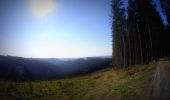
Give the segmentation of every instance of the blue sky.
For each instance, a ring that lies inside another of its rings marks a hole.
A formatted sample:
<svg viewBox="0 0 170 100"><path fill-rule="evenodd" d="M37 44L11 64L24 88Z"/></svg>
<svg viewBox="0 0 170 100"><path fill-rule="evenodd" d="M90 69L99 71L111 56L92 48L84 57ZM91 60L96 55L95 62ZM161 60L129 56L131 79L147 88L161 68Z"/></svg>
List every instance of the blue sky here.
<svg viewBox="0 0 170 100"><path fill-rule="evenodd" d="M59 58L72 57L77 57L98 56L104 56L111 55L112 53L111 25L109 16L111 13L110 0L12 0L0 0L0 44L0 55L9 55L27 57Z"/></svg>
<svg viewBox="0 0 170 100"><path fill-rule="evenodd" d="M168 23L166 14L164 13L162 8L161 7L160 0L151 0L152 4L156 7L155 8L159 14L164 25L167 26L170 24Z"/></svg>
<svg viewBox="0 0 170 100"><path fill-rule="evenodd" d="M156 11L158 12L160 17L161 17L162 23L167 27L169 24L167 20L167 16L166 15L163 11L162 7L161 6L160 0L150 0L151 4L155 7ZM126 19L128 18L128 14L127 10L129 5L128 4L129 0L122 0L120 1L124 3L122 4L124 5L120 6L120 8L125 10L124 15Z"/></svg>

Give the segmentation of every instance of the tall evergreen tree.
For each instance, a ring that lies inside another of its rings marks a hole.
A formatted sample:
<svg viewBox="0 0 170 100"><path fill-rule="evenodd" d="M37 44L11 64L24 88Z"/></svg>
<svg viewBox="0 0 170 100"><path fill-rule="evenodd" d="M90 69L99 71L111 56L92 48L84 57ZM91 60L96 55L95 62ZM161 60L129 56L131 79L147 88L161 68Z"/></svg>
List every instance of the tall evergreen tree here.
<svg viewBox="0 0 170 100"><path fill-rule="evenodd" d="M130 64L131 61L128 60L132 60L128 58L132 55L129 55L129 51L132 51L129 49L131 49L129 44L130 40L127 38L129 37L127 28L126 17L124 15L124 9L121 8L121 7L123 4L122 0L114 0L112 1L113 17L112 31L113 35L113 62L116 64L114 65L120 67L125 67Z"/></svg>
<svg viewBox="0 0 170 100"><path fill-rule="evenodd" d="M122 36L121 30L122 32L122 14L119 7L120 0L116 0L112 1L112 3L113 17L112 21L113 19L112 29L113 45L114 49L113 47L113 59L114 65L120 67L118 66L123 66L124 61L123 60L123 47L122 49L123 45L123 41Z"/></svg>

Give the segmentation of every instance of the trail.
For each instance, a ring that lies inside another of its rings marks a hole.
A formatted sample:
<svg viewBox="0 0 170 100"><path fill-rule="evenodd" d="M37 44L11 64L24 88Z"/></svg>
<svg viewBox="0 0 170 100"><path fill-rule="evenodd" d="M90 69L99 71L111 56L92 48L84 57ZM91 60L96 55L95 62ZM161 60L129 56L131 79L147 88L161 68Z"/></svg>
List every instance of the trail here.
<svg viewBox="0 0 170 100"><path fill-rule="evenodd" d="M157 67L154 73L153 78L151 84L150 90L150 94L148 98L150 100L170 100L170 61L159 61L157 65Z"/></svg>

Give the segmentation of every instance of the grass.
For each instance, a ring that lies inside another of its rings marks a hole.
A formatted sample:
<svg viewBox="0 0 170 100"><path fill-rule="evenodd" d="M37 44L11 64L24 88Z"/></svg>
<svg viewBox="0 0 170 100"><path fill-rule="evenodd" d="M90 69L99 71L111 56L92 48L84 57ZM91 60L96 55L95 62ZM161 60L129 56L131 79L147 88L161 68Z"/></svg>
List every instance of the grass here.
<svg viewBox="0 0 170 100"><path fill-rule="evenodd" d="M113 69L111 68L100 71L83 76L67 79L44 81L29 81L25 82L7 81L0 81L0 100L143 100L147 99L147 94L148 96L150 82L151 74L156 65L153 62L152 64L140 66L133 66L129 68L125 69Z"/></svg>

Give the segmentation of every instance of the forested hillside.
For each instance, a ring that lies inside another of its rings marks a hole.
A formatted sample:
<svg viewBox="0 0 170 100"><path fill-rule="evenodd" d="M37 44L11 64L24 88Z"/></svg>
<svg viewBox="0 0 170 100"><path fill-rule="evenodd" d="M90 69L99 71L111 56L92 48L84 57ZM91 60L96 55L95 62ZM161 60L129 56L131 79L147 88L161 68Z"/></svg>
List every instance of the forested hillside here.
<svg viewBox="0 0 170 100"><path fill-rule="evenodd" d="M113 22L112 25L113 47L113 64L118 67L126 67L130 65L139 64L145 64L152 60L156 60L162 57L166 57L170 56L170 48L168 44L170 43L170 25L169 27L170 15L169 10L170 2L167 0L160 0L161 3L156 3L160 1L158 0L112 0L112 14L113 12L112 18ZM160 4L159 6L155 4Z"/></svg>
<svg viewBox="0 0 170 100"><path fill-rule="evenodd" d="M112 60L109 56L109 58L91 57L85 58L87 59L81 58L65 60L52 58L51 59L43 58L45 59L35 58L26 58L10 56L0 56L0 79L9 80L47 80L63 78L83 75L89 73L102 69L109 67L109 63L110 64Z"/></svg>

